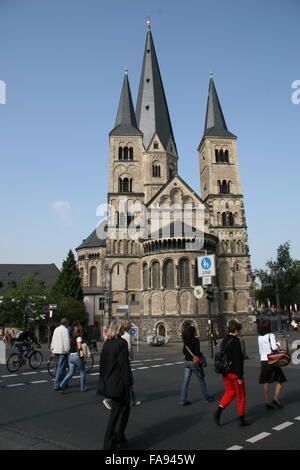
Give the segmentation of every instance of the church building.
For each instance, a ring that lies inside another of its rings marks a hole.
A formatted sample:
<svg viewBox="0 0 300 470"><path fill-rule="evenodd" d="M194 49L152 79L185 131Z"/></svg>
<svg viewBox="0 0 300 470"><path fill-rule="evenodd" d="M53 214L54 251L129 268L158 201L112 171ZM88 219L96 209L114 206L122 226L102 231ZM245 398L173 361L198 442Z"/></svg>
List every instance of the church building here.
<svg viewBox="0 0 300 470"><path fill-rule="evenodd" d="M227 321L235 317L243 324L244 333L253 333L253 293L247 231L237 149L237 138L227 127L212 75L210 76L204 133L195 137L195 143L201 142L198 147L201 195L197 194L178 174L178 154L150 25L148 27L136 108L133 105L127 70L125 74L115 124L109 135L109 167L107 200L108 208L108 219L94 230L77 248L78 262L86 304L91 323L104 327L113 318L129 318L139 329L140 338L144 340L154 332L174 340L180 340L183 324L195 325L198 337L207 338L209 313L205 290L201 299L194 296L195 287L202 284L202 278L198 277L198 257L205 255L215 255L216 275L211 279L215 290L214 300L211 305L211 313L215 328L224 333Z"/></svg>

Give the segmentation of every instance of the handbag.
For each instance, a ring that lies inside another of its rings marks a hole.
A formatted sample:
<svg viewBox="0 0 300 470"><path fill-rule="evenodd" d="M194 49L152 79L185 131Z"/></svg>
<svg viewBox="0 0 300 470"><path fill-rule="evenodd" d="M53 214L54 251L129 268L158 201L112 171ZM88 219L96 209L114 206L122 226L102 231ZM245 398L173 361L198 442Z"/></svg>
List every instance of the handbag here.
<svg viewBox="0 0 300 470"><path fill-rule="evenodd" d="M207 361L204 355L200 356L202 357L200 359L199 357L194 355L186 344L185 345L185 346L188 351L192 356L193 358L193 362L197 368L198 369L200 369L207 366Z"/></svg>
<svg viewBox="0 0 300 470"><path fill-rule="evenodd" d="M287 366L290 362L291 360L291 356L287 353L289 352L285 351L279 349L276 351L273 350L271 345L270 336L269 334L269 340L270 346L272 353L267 355L268 359L268 364L271 365L278 367L283 367Z"/></svg>

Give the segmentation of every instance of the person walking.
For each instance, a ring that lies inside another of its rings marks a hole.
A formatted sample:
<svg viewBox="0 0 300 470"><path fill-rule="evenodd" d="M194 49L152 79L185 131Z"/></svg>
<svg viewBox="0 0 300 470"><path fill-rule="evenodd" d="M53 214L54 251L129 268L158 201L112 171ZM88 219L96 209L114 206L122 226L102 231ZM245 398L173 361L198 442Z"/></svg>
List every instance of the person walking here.
<svg viewBox="0 0 300 470"><path fill-rule="evenodd" d="M58 391L62 382L66 375L66 370L68 363L68 356L70 349L70 340L69 333L67 327L69 325L69 321L65 318L63 318L59 327L55 328L52 339L50 348L51 346L52 355L58 358L55 378L54 381L54 390Z"/></svg>
<svg viewBox="0 0 300 470"><path fill-rule="evenodd" d="M226 355L229 366L229 370L223 377L225 390L218 407L214 415L214 420L217 425L220 426L220 419L223 411L234 399L237 395L237 407L239 418L239 423L242 427L252 424L245 419L246 397L244 375L244 357L242 351L241 344L238 336L242 328L241 324L235 320L230 320L228 323L228 333L224 339L221 346L221 351L226 349Z"/></svg>
<svg viewBox="0 0 300 470"><path fill-rule="evenodd" d="M100 357L100 370L98 388L98 393L108 398L112 398L111 405L111 409L104 438L103 450L115 450L127 445L127 440L125 436L125 432L129 417L130 411L130 396L133 385L133 379L129 361L129 354L127 342L122 336L124 333L124 326L122 322L118 320L113 320L110 325L108 331L107 339L104 343Z"/></svg>
<svg viewBox="0 0 300 470"><path fill-rule="evenodd" d="M200 343L195 335L196 331L194 327L190 325L185 327L182 334L183 343L183 353L185 357L184 368L184 377L183 382L181 387L180 398L180 405L183 406L190 405L191 403L188 399L188 388L191 377L193 373L194 373L199 383L203 398L202 402L207 403L211 402L213 399L208 393L205 380L205 375L202 367L198 368L193 361L193 356L199 357L200 361L203 355L200 349Z"/></svg>
<svg viewBox="0 0 300 470"><path fill-rule="evenodd" d="M271 410L275 407L283 408L280 398L282 391L284 382L286 382L286 378L282 371L281 367L268 364L268 354L270 354L274 351L278 350L280 343L276 342L275 335L271 331L271 320L265 319L260 321L259 329L258 344L261 363L261 367L259 379L259 384L263 384L264 395L264 399L266 407ZM276 381L276 384L273 398L270 402L270 385Z"/></svg>
<svg viewBox="0 0 300 470"><path fill-rule="evenodd" d="M63 380L60 385L61 393L65 394L65 389L73 376L77 367L80 373L80 384L81 392L84 392L88 390L86 383L86 373L85 366L84 357L80 357L79 353L82 348L83 338L83 329L80 325L73 327L72 337L70 343L69 367L69 371Z"/></svg>
<svg viewBox="0 0 300 470"><path fill-rule="evenodd" d="M131 331L132 326L131 322L127 319L124 323L124 333L121 337L127 341L127 342L129 353L129 360L134 358L133 357L133 351L131 341L131 337L129 333L130 329ZM134 406L138 406L142 404L142 400L137 400L136 397L134 389L132 389L131 392L131 405Z"/></svg>

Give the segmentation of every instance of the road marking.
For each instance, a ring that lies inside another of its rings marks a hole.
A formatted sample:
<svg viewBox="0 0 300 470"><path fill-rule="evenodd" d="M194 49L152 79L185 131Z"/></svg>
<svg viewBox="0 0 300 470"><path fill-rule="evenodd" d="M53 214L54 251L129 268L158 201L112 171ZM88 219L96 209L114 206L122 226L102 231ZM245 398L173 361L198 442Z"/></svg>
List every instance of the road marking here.
<svg viewBox="0 0 300 470"><path fill-rule="evenodd" d="M48 380L41 380L37 381L32 381L29 383L33 384L48 383Z"/></svg>
<svg viewBox="0 0 300 470"><path fill-rule="evenodd" d="M167 363L163 364L163 366L170 366L175 364L173 363Z"/></svg>
<svg viewBox="0 0 300 470"><path fill-rule="evenodd" d="M296 417L294 419L298 421L300 421L300 416Z"/></svg>
<svg viewBox="0 0 300 470"><path fill-rule="evenodd" d="M162 364L157 364L159 365L155 365L149 366L152 368L164 367L163 366Z"/></svg>
<svg viewBox="0 0 300 470"><path fill-rule="evenodd" d="M294 424L293 422L288 421L286 422L285 422L277 426L272 428L273 429L277 431L280 431Z"/></svg>
<svg viewBox="0 0 300 470"><path fill-rule="evenodd" d="M37 374L37 372L24 372L26 373L21 373L21 375L28 375Z"/></svg>
<svg viewBox="0 0 300 470"><path fill-rule="evenodd" d="M1 378L5 378L16 377L19 375L17 374L10 374L8 375L2 375Z"/></svg>
<svg viewBox="0 0 300 470"><path fill-rule="evenodd" d="M241 446L235 445L231 447L226 449L227 450L233 450L231 451L236 450L240 450L244 448Z"/></svg>
<svg viewBox="0 0 300 470"><path fill-rule="evenodd" d="M256 435L246 440L246 442L252 443L256 443L256 442L265 438L271 435L272 434L267 432L263 432L261 433Z"/></svg>
<svg viewBox="0 0 300 470"><path fill-rule="evenodd" d="M138 367L137 370L147 369L150 367L146 366L142 366L144 367Z"/></svg>
<svg viewBox="0 0 300 470"><path fill-rule="evenodd" d="M175 364L183 364L185 362L183 361L179 361L177 362L173 363Z"/></svg>
<svg viewBox="0 0 300 470"><path fill-rule="evenodd" d="M91 373L88 375L93 376L99 375L99 372L95 373Z"/></svg>
<svg viewBox="0 0 300 470"><path fill-rule="evenodd" d="M16 384L7 385L5 386L9 388L14 387L23 386L26 384L24 383L20 383Z"/></svg>

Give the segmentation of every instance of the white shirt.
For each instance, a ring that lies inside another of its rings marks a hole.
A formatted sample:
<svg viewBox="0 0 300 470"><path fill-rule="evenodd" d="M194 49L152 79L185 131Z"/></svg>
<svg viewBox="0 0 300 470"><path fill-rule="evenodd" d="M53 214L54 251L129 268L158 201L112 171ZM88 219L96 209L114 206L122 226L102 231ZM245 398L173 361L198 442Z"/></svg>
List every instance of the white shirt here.
<svg viewBox="0 0 300 470"><path fill-rule="evenodd" d="M277 343L276 340L275 335L272 333L268 333L263 336L259 336L258 338L258 342L260 358L261 361L267 361L268 359L268 354L271 354L273 350L277 350L281 343ZM272 346L272 350L271 349Z"/></svg>
<svg viewBox="0 0 300 470"><path fill-rule="evenodd" d="M54 331L51 343L51 349L53 353L58 354L65 354L69 353L70 349L70 339L68 330L64 325L60 325L62 326L57 327Z"/></svg>
<svg viewBox="0 0 300 470"><path fill-rule="evenodd" d="M130 353L131 349L131 338L130 334L126 331L125 332L122 336L122 338L126 340L128 344L128 350Z"/></svg>

